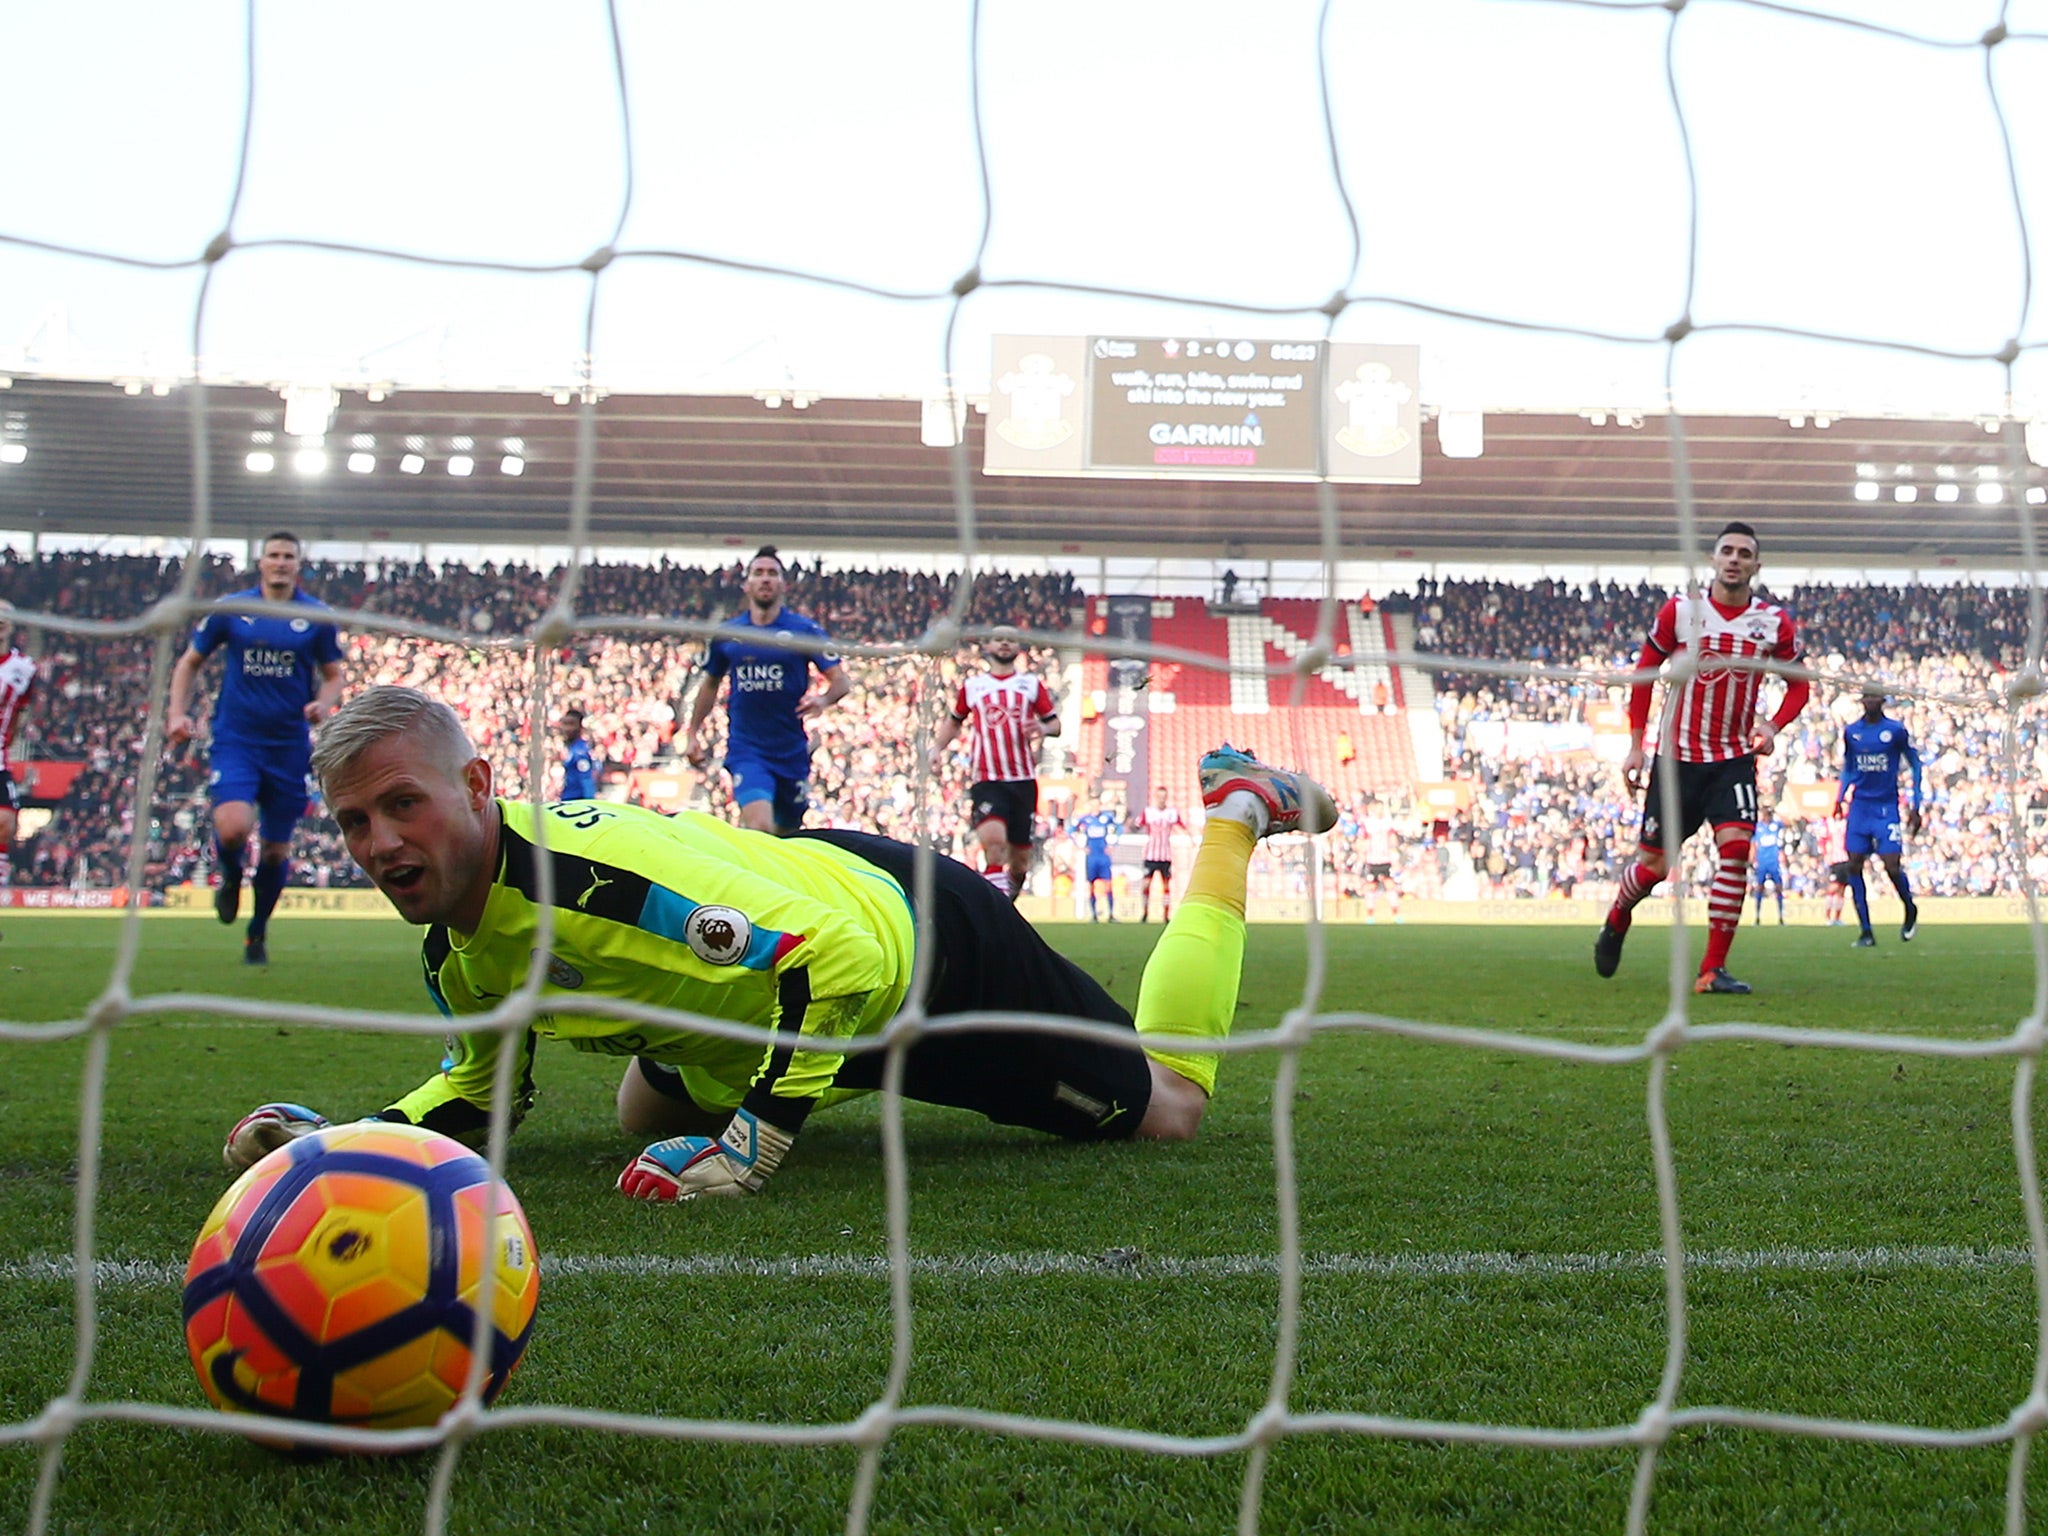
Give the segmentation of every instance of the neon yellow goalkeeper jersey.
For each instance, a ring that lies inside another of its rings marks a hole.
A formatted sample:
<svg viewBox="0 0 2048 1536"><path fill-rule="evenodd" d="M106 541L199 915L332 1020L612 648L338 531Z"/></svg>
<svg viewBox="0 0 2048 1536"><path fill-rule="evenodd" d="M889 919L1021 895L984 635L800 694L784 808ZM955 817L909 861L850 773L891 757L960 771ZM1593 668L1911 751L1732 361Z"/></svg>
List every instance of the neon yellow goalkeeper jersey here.
<svg viewBox="0 0 2048 1536"><path fill-rule="evenodd" d="M544 993L598 995L771 1028L784 1037L767 1046L679 1027L581 1014L541 1014L522 1042L516 1117L533 1099L532 1061L537 1036L557 1038L580 1050L651 1059L680 1068L693 1097L709 1108L740 1105L795 1123L827 1092L844 1058L830 1042L880 1029L906 996L914 955L915 925L903 889L890 875L823 840L775 838L693 812L671 817L639 807L581 800L539 808L501 800L501 859L477 932L466 937L437 924L422 941L426 986L448 1017L487 1012L523 982L538 941L539 859L534 822L545 815L555 926ZM497 1036L456 1033L440 1072L385 1112L466 1140L481 1136L491 1104Z"/></svg>

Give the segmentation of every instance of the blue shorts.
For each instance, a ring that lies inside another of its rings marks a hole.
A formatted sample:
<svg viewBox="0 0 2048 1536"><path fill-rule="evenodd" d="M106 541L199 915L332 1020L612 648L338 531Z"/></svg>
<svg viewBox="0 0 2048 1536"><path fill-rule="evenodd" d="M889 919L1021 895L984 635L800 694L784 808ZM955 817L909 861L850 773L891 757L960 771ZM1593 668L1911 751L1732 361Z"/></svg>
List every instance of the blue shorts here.
<svg viewBox="0 0 2048 1536"><path fill-rule="evenodd" d="M773 823L778 831L791 831L799 829L810 806L807 789L807 775L790 776L778 773L759 760L728 757L724 763L731 780L734 802L742 806L765 800L772 802Z"/></svg>
<svg viewBox="0 0 2048 1536"><path fill-rule="evenodd" d="M1778 859L1774 858L1769 860L1758 860L1754 866L1753 872L1755 884L1759 887L1768 881L1783 885L1782 869Z"/></svg>
<svg viewBox="0 0 2048 1536"><path fill-rule="evenodd" d="M1098 881L1110 881L1113 877L1112 858L1106 853L1090 853L1086 855L1085 868L1085 878L1091 883Z"/></svg>
<svg viewBox="0 0 2048 1536"><path fill-rule="evenodd" d="M259 811L259 835L263 842L288 843L317 793L317 785L310 775L310 746L260 746L215 740L211 748L209 789L211 804L253 803Z"/></svg>
<svg viewBox="0 0 2048 1536"><path fill-rule="evenodd" d="M1847 822L1845 849L1852 858L1874 852L1882 856L1901 854L1903 846L1900 808L1895 804L1872 805L1867 808L1852 801Z"/></svg>

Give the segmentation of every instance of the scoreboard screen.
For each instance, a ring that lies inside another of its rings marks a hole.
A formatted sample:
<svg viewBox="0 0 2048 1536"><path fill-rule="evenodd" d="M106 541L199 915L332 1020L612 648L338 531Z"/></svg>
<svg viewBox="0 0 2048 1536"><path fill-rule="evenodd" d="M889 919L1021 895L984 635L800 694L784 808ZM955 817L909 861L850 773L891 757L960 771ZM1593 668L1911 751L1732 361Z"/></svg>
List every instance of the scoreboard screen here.
<svg viewBox="0 0 2048 1536"><path fill-rule="evenodd" d="M1151 478L1315 480L1365 484L1417 484L1421 479L1419 348L1392 343L1110 336L996 336L994 342L982 470L987 474Z"/></svg>
<svg viewBox="0 0 2048 1536"><path fill-rule="evenodd" d="M1084 462L1088 469L1114 474L1314 478L1320 469L1318 400L1323 362L1321 343L1167 338L1096 337L1089 342L1089 430Z"/></svg>

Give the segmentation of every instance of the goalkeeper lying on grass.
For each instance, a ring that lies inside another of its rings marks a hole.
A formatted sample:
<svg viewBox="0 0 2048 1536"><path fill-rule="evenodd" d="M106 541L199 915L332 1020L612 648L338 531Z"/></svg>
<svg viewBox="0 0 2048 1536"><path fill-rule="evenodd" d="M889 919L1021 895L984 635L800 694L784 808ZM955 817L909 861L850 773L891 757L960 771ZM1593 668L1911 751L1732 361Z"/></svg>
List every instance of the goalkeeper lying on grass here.
<svg viewBox="0 0 2048 1536"><path fill-rule="evenodd" d="M447 706L409 688L373 687L343 706L323 728L312 764L353 858L408 921L424 925L425 986L444 1015L482 1014L523 983L538 936L537 822L545 817L555 925L546 992L580 991L772 1028L778 1039L768 1048L688 1029L576 1014L541 1015L524 1038L514 1124L533 1100L531 1062L537 1035L632 1059L618 1088L619 1123L631 1134L661 1136L624 1169L617 1187L638 1198L673 1200L760 1190L813 1109L879 1087L885 1053L842 1054L840 1041L881 1030L906 1001L914 965L913 849L872 835L824 830L781 840L710 818L586 800L538 807L493 798L491 772ZM1258 838L1277 831L1326 831L1336 814L1322 787L1226 747L1203 757L1200 778L1210 814L1184 901L1147 962L1135 1022L1096 981L1051 949L1003 897L963 864L936 860L929 1015L1000 1011L1073 1015L1151 1034L1223 1038L1234 1019L1242 957L1247 862ZM1192 1138L1212 1092L1219 1058L1027 1031L981 1030L927 1037L908 1050L902 1088L908 1097L1079 1140ZM487 1125L498 1041L488 1033L456 1036L441 1071L381 1114L480 1145ZM234 1127L224 1153L235 1169L324 1122L298 1105L264 1105Z"/></svg>

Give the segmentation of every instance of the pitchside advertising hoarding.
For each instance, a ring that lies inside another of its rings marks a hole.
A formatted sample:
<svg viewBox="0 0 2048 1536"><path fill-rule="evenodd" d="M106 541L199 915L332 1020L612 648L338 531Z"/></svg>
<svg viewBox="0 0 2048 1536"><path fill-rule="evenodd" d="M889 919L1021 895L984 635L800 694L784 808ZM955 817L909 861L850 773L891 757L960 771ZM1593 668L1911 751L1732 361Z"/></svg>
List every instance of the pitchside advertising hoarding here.
<svg viewBox="0 0 2048 1536"><path fill-rule="evenodd" d="M1415 484L1420 482L1419 349L1413 346L1214 338L1060 337L995 337L984 462L988 474L1220 479L1329 480L1351 483Z"/></svg>

